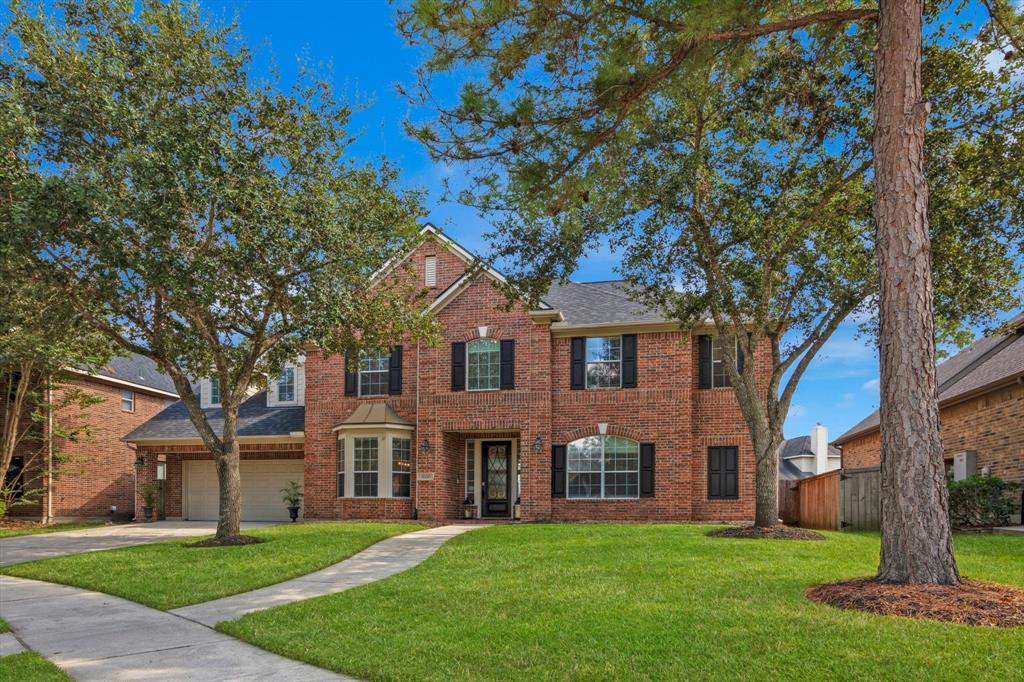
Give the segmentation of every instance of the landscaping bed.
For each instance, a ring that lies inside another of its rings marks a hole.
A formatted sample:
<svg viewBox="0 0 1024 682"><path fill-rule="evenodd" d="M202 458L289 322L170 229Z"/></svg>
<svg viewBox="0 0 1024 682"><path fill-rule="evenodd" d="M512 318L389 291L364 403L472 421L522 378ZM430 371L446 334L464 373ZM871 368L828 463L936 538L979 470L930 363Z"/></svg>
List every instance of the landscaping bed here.
<svg viewBox="0 0 1024 682"><path fill-rule="evenodd" d="M304 575L342 560L386 538L424 528L418 523L338 523L330 522L281 525L246 531L247 535L259 537L263 542L241 546L213 547L190 547L196 540L191 538L118 549L86 553L10 566L1 571L6 574L74 586L120 596L155 608L167 610L236 594Z"/></svg>
<svg viewBox="0 0 1024 682"><path fill-rule="evenodd" d="M780 542L706 537L712 527L695 525L531 524L480 529L453 539L422 565L383 581L333 595L253 613L217 628L276 653L368 680L650 679L1017 679L1024 645L1024 628L984 628L873 615L821 605L804 597L810 586L875 572L879 558L878 533L826 533L828 542ZM1024 585L1018 537L970 535L954 539L962 573L976 579Z"/></svg>
<svg viewBox="0 0 1024 682"><path fill-rule="evenodd" d="M814 541L827 539L821 533L807 529L778 524L774 526L763 528L752 526L731 527L713 530L707 534L711 537L717 537L751 539L775 539L798 540L809 540Z"/></svg>

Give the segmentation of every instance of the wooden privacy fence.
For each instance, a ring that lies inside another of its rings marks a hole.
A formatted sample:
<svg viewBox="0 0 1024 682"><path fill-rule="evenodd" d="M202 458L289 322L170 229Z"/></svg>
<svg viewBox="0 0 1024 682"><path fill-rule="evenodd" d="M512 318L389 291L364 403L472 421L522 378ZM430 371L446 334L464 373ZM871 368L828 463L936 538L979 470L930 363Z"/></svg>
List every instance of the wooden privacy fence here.
<svg viewBox="0 0 1024 682"><path fill-rule="evenodd" d="M797 481L796 497L799 510L798 522L801 527L829 530L877 530L880 526L880 467L836 470Z"/></svg>

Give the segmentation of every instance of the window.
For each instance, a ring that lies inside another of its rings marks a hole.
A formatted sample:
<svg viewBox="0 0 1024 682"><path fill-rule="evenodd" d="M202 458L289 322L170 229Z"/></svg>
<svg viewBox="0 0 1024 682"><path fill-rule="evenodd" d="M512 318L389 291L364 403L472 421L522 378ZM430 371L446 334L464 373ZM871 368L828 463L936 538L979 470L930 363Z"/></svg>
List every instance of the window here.
<svg viewBox="0 0 1024 682"><path fill-rule="evenodd" d="M633 440L611 436L592 436L572 442L567 447L567 494L569 498L585 499L590 498L596 499L635 498L639 497L639 444Z"/></svg>
<svg viewBox="0 0 1024 682"><path fill-rule="evenodd" d="M411 462L411 439L405 438L394 438L392 442L392 497L410 497Z"/></svg>
<svg viewBox="0 0 1024 682"><path fill-rule="evenodd" d="M295 402L295 369L292 367L284 367L278 377L277 386L277 400L280 402Z"/></svg>
<svg viewBox="0 0 1024 682"><path fill-rule="evenodd" d="M708 498L714 500L738 499L737 474L737 467L738 451L736 447L710 447L708 451Z"/></svg>
<svg viewBox="0 0 1024 682"><path fill-rule="evenodd" d="M731 387L731 379L725 366L724 357L723 342L731 341L736 345L736 341L734 337L725 337L715 336L712 340L712 388L718 388Z"/></svg>
<svg viewBox="0 0 1024 682"><path fill-rule="evenodd" d="M337 440L336 450L337 458L337 497L345 497L345 492L344 478L345 476L345 439L342 437Z"/></svg>
<svg viewBox="0 0 1024 682"><path fill-rule="evenodd" d="M437 261L436 256L426 256L424 260L424 283L426 287L436 287L436 267Z"/></svg>
<svg viewBox="0 0 1024 682"><path fill-rule="evenodd" d="M359 396L378 396L387 394L388 384L389 355L385 353L376 351L362 353L360 358L359 369Z"/></svg>
<svg viewBox="0 0 1024 682"><path fill-rule="evenodd" d="M471 341L467 345L467 390L474 391L499 389L500 379L500 344L498 340L482 338Z"/></svg>
<svg viewBox="0 0 1024 682"><path fill-rule="evenodd" d="M376 497L378 493L378 438L355 438L353 454L354 493L355 497Z"/></svg>
<svg viewBox="0 0 1024 682"><path fill-rule="evenodd" d="M586 342L586 388L619 388L621 384L621 362L622 352L621 337L587 337Z"/></svg>
<svg viewBox="0 0 1024 682"><path fill-rule="evenodd" d="M470 505L475 503L475 440L467 440L465 444L465 502Z"/></svg>
<svg viewBox="0 0 1024 682"><path fill-rule="evenodd" d="M221 402L220 380L216 377L210 379L210 406L219 406Z"/></svg>
<svg viewBox="0 0 1024 682"><path fill-rule="evenodd" d="M121 390L121 410L127 412L134 412L135 406L135 395L133 391L129 390Z"/></svg>

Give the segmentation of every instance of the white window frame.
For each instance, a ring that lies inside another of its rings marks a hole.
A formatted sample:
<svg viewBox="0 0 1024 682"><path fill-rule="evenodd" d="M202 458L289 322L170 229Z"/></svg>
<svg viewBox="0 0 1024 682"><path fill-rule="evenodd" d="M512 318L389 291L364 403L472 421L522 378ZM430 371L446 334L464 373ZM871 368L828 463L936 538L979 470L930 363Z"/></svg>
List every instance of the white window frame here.
<svg viewBox="0 0 1024 682"><path fill-rule="evenodd" d="M716 335L712 337L711 346L711 388L732 388L731 382L731 378L724 367L724 355L721 349L721 340L726 337ZM723 379L724 383L716 383L716 377L719 373L715 370L719 365L722 369ZM735 344L737 359L739 352L738 339L732 337ZM716 354L716 346L719 348Z"/></svg>
<svg viewBox="0 0 1024 682"><path fill-rule="evenodd" d="M410 435L405 437L401 436L393 436L388 439L390 445L389 450L390 467L391 497L398 499L408 499L412 493L412 479L411 475L412 467L412 453L413 443ZM402 470L396 470L395 463L396 445L400 440L408 444L408 469ZM409 493L405 495L395 494L395 480L396 476L404 476L407 480L406 484L408 487Z"/></svg>
<svg viewBox="0 0 1024 682"><path fill-rule="evenodd" d="M210 407L221 407L221 390L219 377L211 377L209 380L209 387ZM214 398L216 390L216 400Z"/></svg>
<svg viewBox="0 0 1024 682"><path fill-rule="evenodd" d="M353 497L372 498L380 497L381 488L380 483L381 475L381 453L382 449L391 450L388 448L381 448L381 438L377 436L355 436L353 443L353 465L352 469L353 477ZM358 464L356 455L359 450L359 441L373 441L376 452L376 460L374 469L363 469L357 468ZM358 477L373 474L375 478L375 494L371 495L360 494L356 492L356 486Z"/></svg>
<svg viewBox="0 0 1024 682"><path fill-rule="evenodd" d="M625 500L640 499L640 445L638 441L620 436L598 435L585 437L571 442L566 447L566 498L573 500ZM636 468L631 470L623 470L607 471L606 466L607 460L606 443L612 438L634 444ZM574 470L570 468L571 456L571 449L575 444L594 438L599 440L601 445L600 468L588 470L578 469ZM623 473L628 474L635 473L637 491L635 495L606 495L606 478L609 473ZM580 496L571 494L570 477L574 473L594 474L598 472L600 483L600 496Z"/></svg>
<svg viewBox="0 0 1024 682"><path fill-rule="evenodd" d="M282 369L275 383L275 391L278 404L293 404L297 402L298 396L298 381L297 379L298 373L295 367L286 364ZM291 398L287 399L283 398L281 392L282 384L282 380L287 373L290 373L291 381Z"/></svg>
<svg viewBox="0 0 1024 682"><path fill-rule="evenodd" d="M585 388L588 390L609 390L620 389L622 386L622 335L601 336L586 337L584 341L584 376ZM597 360L593 361L589 360L589 341L592 339L600 339L605 340L618 339L618 360ZM616 385L612 386L601 386L591 385L590 380L589 366L598 364L603 365L618 365L618 381Z"/></svg>
<svg viewBox="0 0 1024 682"><path fill-rule="evenodd" d="M121 392L121 410L125 412L133 413L135 412L136 400L135 392L129 389L123 389ZM126 400L129 406L126 409Z"/></svg>
<svg viewBox="0 0 1024 682"><path fill-rule="evenodd" d="M338 429L336 436L340 444L336 444L336 467L343 476L342 484L343 488L341 497L349 498L356 497L364 499L395 499L408 500L408 497L393 495L393 473L405 473L400 471L395 471L393 459L394 441L403 439L410 440L410 468L410 493L412 493L414 479L413 474L416 463L415 440L413 430L404 428L376 428L372 427ZM377 440L377 496L355 495L355 481L357 473L374 473L369 470L355 470L355 446L358 439L368 439Z"/></svg>
<svg viewBox="0 0 1024 682"><path fill-rule="evenodd" d="M500 341L496 339L481 337L470 341L466 343L466 359L465 363L466 379L466 390L475 392L484 391L493 391L500 390L501 380L501 354ZM481 387L475 388L471 388L471 363L472 349L475 344L478 347L485 344L494 350L487 353L494 353L497 357L497 362L495 363L494 386Z"/></svg>
<svg viewBox="0 0 1024 682"><path fill-rule="evenodd" d="M359 363L357 374L357 394L361 397L378 397L388 395L390 363L390 354L382 351L365 351L360 354ZM384 374L382 388L381 393L370 393L364 392L362 379L364 375L369 375ZM378 354L385 362L385 368L382 370L363 370L363 363L371 353Z"/></svg>
<svg viewBox="0 0 1024 682"><path fill-rule="evenodd" d="M476 504L476 468L475 464L476 460L476 444L474 439L467 439L465 443L464 471L465 479L465 483L464 490L465 496L464 500L468 500L470 504Z"/></svg>

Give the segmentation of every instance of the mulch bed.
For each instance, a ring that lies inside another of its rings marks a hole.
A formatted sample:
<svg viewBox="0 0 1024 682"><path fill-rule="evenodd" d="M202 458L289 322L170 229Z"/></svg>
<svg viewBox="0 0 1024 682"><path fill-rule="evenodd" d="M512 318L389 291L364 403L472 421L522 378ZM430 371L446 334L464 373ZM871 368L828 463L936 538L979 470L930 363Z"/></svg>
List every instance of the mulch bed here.
<svg viewBox="0 0 1024 682"><path fill-rule="evenodd" d="M0 519L0 529L11 530L20 530L30 528L34 529L35 528L43 527L45 525L36 521L13 518Z"/></svg>
<svg viewBox="0 0 1024 682"><path fill-rule="evenodd" d="M1010 586L965 579L958 585L901 585L881 583L869 577L815 586L805 593L811 600L845 609L858 610L881 615L889 615L962 624L998 627L1024 626L1024 589Z"/></svg>
<svg viewBox="0 0 1024 682"><path fill-rule="evenodd" d="M190 548L202 548L232 546L238 546L263 543L266 539L250 536L242 535L220 539L216 538L212 538L185 545Z"/></svg>
<svg viewBox="0 0 1024 682"><path fill-rule="evenodd" d="M710 531L707 535L711 537L742 538L749 539L774 539L797 540L826 540L825 536L812 530L778 524L767 528L760 528L753 526L732 527Z"/></svg>

